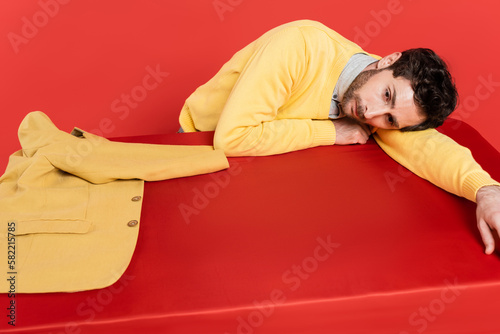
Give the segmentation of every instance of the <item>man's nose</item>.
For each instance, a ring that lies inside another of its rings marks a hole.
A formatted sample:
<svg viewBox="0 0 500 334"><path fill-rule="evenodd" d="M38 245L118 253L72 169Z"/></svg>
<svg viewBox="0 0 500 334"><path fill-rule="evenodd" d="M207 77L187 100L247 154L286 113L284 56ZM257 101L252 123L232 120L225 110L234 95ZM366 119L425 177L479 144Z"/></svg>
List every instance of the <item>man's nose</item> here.
<svg viewBox="0 0 500 334"><path fill-rule="evenodd" d="M386 113L386 111L384 106L373 106L369 107L367 106L365 107L364 118L367 120L371 120L376 118Z"/></svg>

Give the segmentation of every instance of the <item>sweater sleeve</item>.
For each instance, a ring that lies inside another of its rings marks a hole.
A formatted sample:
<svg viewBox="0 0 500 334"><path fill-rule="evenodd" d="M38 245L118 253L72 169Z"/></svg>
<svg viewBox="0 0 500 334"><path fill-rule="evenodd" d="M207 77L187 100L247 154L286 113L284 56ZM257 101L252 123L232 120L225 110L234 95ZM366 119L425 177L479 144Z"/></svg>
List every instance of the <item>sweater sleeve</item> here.
<svg viewBox="0 0 500 334"><path fill-rule="evenodd" d="M332 145L335 140L335 128L332 122L328 120L294 119L280 119L279 110L291 97L294 92L295 85L304 83L302 79L306 71L305 41L299 28L287 28L269 37L265 40L255 45L255 51L243 70L230 95L224 107L215 132L214 141L215 148L223 149L227 156L260 155L269 155L283 153L321 145Z"/></svg>
<svg viewBox="0 0 500 334"><path fill-rule="evenodd" d="M374 135L375 140L384 151L395 160L419 176L447 191L475 202L477 191L483 186L500 184L491 178L474 159L469 149L463 147L447 136L433 129L411 132L402 132L394 130L383 130L379 129Z"/></svg>

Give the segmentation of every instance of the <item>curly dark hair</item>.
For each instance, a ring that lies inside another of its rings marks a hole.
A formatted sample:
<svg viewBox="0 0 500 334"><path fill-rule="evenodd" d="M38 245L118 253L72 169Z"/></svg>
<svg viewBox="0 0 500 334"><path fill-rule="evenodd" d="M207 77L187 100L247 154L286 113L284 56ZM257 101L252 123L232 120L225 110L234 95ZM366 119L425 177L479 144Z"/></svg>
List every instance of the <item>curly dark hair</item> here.
<svg viewBox="0 0 500 334"><path fill-rule="evenodd" d="M401 128L401 131L415 131L438 127L442 125L446 118L455 110L458 98L458 94L452 77L445 62L432 50L425 48L416 48L403 51L401 57L386 69L392 70L394 78L403 77L410 80L412 88L414 92L414 101L417 106L426 116L426 120L418 125Z"/></svg>

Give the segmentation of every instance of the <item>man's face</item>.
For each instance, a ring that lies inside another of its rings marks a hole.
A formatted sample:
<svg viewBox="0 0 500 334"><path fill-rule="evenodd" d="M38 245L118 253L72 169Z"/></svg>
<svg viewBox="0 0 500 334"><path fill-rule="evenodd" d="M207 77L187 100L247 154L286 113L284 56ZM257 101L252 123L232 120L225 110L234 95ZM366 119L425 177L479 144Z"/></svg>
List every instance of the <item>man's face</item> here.
<svg viewBox="0 0 500 334"><path fill-rule="evenodd" d="M425 120L425 116L422 116L414 102L414 93L410 81L402 77L394 78L392 74L392 70L379 69L377 70L367 70L360 73L349 87L344 95L341 105L341 109L344 115L357 121L371 126L376 128L387 129L397 129L420 124Z"/></svg>

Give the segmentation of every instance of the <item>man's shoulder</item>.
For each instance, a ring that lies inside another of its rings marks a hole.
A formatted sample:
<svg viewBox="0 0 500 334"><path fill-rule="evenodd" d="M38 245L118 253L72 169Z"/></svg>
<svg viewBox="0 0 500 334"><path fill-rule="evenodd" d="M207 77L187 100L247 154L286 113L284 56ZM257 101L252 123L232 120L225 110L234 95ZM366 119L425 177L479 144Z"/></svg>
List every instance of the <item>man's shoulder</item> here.
<svg viewBox="0 0 500 334"><path fill-rule="evenodd" d="M305 19L301 20L297 20L286 23L278 27L284 27L282 28L289 27L313 27L321 29L327 29L331 30L326 25L318 21L312 20Z"/></svg>
<svg viewBox="0 0 500 334"><path fill-rule="evenodd" d="M300 35L304 39L306 43L314 43L316 42L329 43L337 47L354 52L365 52L358 45L343 36L342 35L326 25L318 21L310 20L297 20L279 26L268 32L272 34L276 33L279 34L293 34Z"/></svg>
<svg viewBox="0 0 500 334"><path fill-rule="evenodd" d="M322 23L317 21L311 20L297 20L295 21L289 22L278 26L270 30L268 33L269 34L281 33L286 32L290 33L308 31L318 34L326 35L327 36L332 33L336 34L336 32Z"/></svg>

